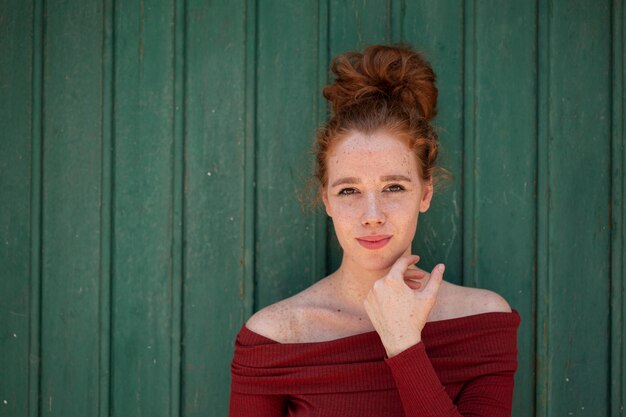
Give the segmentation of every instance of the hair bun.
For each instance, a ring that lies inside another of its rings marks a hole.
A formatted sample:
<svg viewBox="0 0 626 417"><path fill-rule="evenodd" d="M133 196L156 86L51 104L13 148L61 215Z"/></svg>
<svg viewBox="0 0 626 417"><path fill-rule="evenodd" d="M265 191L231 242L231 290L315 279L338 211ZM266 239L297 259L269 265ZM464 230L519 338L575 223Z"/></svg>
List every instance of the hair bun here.
<svg viewBox="0 0 626 417"><path fill-rule="evenodd" d="M417 111L422 118L429 120L435 117L438 91L435 85L436 77L430 65L421 55L404 45L385 46L381 45L368 46L363 52L350 52L336 57L332 63L331 70L336 76L335 82L326 86L323 91L324 97L331 102L333 114L336 114L349 107L371 100L384 100L393 105L401 106L411 113Z"/></svg>

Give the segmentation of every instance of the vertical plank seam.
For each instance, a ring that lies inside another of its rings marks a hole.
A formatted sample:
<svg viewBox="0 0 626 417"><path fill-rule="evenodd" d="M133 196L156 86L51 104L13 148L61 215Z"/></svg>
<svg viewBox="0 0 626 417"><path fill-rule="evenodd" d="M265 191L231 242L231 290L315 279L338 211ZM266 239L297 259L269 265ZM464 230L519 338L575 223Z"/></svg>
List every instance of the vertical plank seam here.
<svg viewBox="0 0 626 417"><path fill-rule="evenodd" d="M475 231L475 202L476 198L475 191L476 168L475 153L476 140L475 123L475 85L476 59L475 52L476 44L475 21L475 9L476 5L474 1L463 2L463 46L464 50L463 69L463 101L464 105L463 114L463 179L462 183L463 228L463 249L462 260L463 270L462 283L466 285L475 285Z"/></svg>
<svg viewBox="0 0 626 417"><path fill-rule="evenodd" d="M109 248L109 282L108 289L109 293L108 298L108 335L109 339L108 344L108 399L107 414L100 417L106 417L115 415L114 404L114 392L112 388L114 379L114 359L115 353L112 347L114 343L114 329L115 325L114 316L115 272L116 274L115 263L115 226L116 220L115 216L116 198L115 190L116 180L116 154L115 150L116 146L116 123L115 119L116 97L115 55L116 29L116 0L111 0L110 6L111 14L110 23L111 27L110 50L110 55L111 59L110 66L111 73L110 80L110 123L109 150L110 158L109 162L110 166L108 171L110 176L110 200L109 204L110 208L109 227L110 231ZM108 94L105 89L104 94Z"/></svg>
<svg viewBox="0 0 626 417"><path fill-rule="evenodd" d="M537 195L538 193L539 171L539 118L539 56L541 52L539 50L540 43L539 36L539 0L534 0L534 16L535 20L534 37L534 44L535 50L533 63L535 68L534 91L535 95L534 100L535 113L534 140L535 157L534 164L534 180L532 186L535 199L533 233L533 242L534 246L531 252L533 255L532 274L531 308L530 312L532 316L527 318L530 322L529 330L531 339L529 360L531 360L532 374L528 376L536 379L526 388L530 389L529 395L531 403L528 407L535 416L537 408L537 391L536 387L537 367L537 348L538 344L537 335L537 311L538 289L537 285L538 267L537 255L538 251L538 214L539 216Z"/></svg>
<svg viewBox="0 0 626 417"><path fill-rule="evenodd" d="M326 237L325 242L327 250L326 251L326 269L327 275L334 271L334 253L333 249L334 245L334 229L331 217L324 216L325 220L325 233ZM332 59L332 55L333 51L332 46L332 16L333 4L332 0L327 0L327 22L328 20L326 36L327 34L326 54L329 66ZM329 73L327 73L328 78Z"/></svg>
<svg viewBox="0 0 626 417"><path fill-rule="evenodd" d="M621 165L622 173L621 178L623 188L626 184L623 180L624 161L626 160L626 152L624 143L626 138L626 119L624 115L624 110L626 107L626 70L625 62L626 48L626 14L623 1L616 0L619 8L619 20L616 26L619 28L619 34L620 48L617 52L621 69L618 75L620 82L620 93L616 99L619 100L619 117L618 121L620 129L618 140L621 145L622 153ZM623 343L624 329L624 322L623 318L624 308L624 298L621 299L621 312L620 317L622 321L622 326L620 333L622 337L621 352L621 371L620 415L623 415L624 405L624 401L626 401L626 371L624 367L626 363ZM620 254L622 263L619 271L620 275L620 283L619 292L623 293L624 287L625 267L623 259L624 253L623 251L626 246L624 243L623 226L622 221L622 234L620 240L622 251ZM622 190L622 198L626 195L626 191ZM623 208L625 201L621 201Z"/></svg>
<svg viewBox="0 0 626 417"><path fill-rule="evenodd" d="M326 102L321 93L322 89L327 82L327 72L329 55L329 39L328 28L330 24L329 19L329 0L322 0L317 2L318 8L318 20L317 41L318 53L317 78L315 88L317 122L318 126L322 126L326 122L327 112ZM313 279L316 280L325 276L330 272L327 267L328 263L327 244L327 220L326 216L314 207L312 211L314 218L314 231L315 253L313 261ZM312 167L315 169L315 162Z"/></svg>
<svg viewBox="0 0 626 417"><path fill-rule="evenodd" d="M326 253L325 266L326 274L331 274L333 267L333 231L332 233L333 228L331 218L324 216L325 239ZM330 64L332 49L331 41L332 29L332 4L331 0L326 0L327 8L327 20L326 37L327 41L326 46L326 55L328 60L329 68Z"/></svg>
<svg viewBox="0 0 626 417"><path fill-rule="evenodd" d="M626 66L624 66L626 50L626 15L623 1L615 0L618 7L618 20L617 24L620 47L616 52L619 58L620 72L617 76L620 81L620 94L613 100L617 100L618 106L616 113L619 117L617 121L619 128L619 135L617 138L621 147L621 167L622 172L620 176L622 187L626 185L623 179L624 171L624 163L626 156L626 151L624 146L626 129L626 122L624 114L624 110L626 107ZM624 322L623 318L624 308L624 298L622 297L620 305L621 310L620 312L621 326L620 333L621 337L620 352L621 363L620 372L621 389L620 394L620 403L619 414L623 415L624 403L626 396L626 371L624 367L626 363L623 343L624 331ZM622 234L620 237L620 242L622 250L620 253L619 286L618 290L622 295L624 288L625 267L623 259L625 246L624 239L623 216L622 219ZM619 201L622 205L622 217L624 214L624 201ZM622 199L626 195L626 191L622 188Z"/></svg>
<svg viewBox="0 0 626 417"><path fill-rule="evenodd" d="M537 62L538 66L537 75L537 162L537 226L536 233L537 239L536 252L537 271L536 275L537 283L537 293L536 297L537 315L535 320L536 342L535 373L536 379L535 388L535 413L537 417L549 417L550 377L549 359L550 351L550 344L548 323L550 315L549 300L550 283L549 264L549 207L550 203L549 140L550 130L549 126L550 46L550 19L549 14L550 0L540 0L537 9Z"/></svg>
<svg viewBox="0 0 626 417"><path fill-rule="evenodd" d="M111 311L112 231L112 215L113 211L112 202L113 185L112 154L113 132L113 76L114 72L113 35L114 0L105 0L103 4L102 75L102 108L101 179L100 240L101 252L99 286L99 335L100 339L99 350L99 377L98 410L100 417L106 417L110 416L111 384L110 375L111 353Z"/></svg>
<svg viewBox="0 0 626 417"><path fill-rule="evenodd" d="M245 97L244 102L245 120L244 173L244 224L243 275L241 295L243 303L241 322L247 316L258 309L258 286L256 280L256 226L257 222L256 213L257 200L256 183L257 172L255 152L256 148L256 115L257 85L256 80L257 74L256 67L258 46L257 41L257 0L245 0L245 63Z"/></svg>
<svg viewBox="0 0 626 417"><path fill-rule="evenodd" d="M42 181L43 171L43 122L43 71L44 25L43 0L34 0L33 11L33 29L32 60L33 64L32 79L32 119L31 128L32 152L31 175L31 211L30 216L31 230L30 243L29 338L29 373L28 378L29 396L27 408L29 417L38 417L40 413L41 379L41 325L42 245L43 201L42 197L43 193Z"/></svg>
<svg viewBox="0 0 626 417"><path fill-rule="evenodd" d="M624 375L623 370L623 297L623 232L623 189L624 185L623 176L624 151L623 146L623 96L623 63L622 38L623 34L622 19L623 8L620 1L613 1L611 17L612 53L611 59L612 85L610 89L612 110L611 115L611 142L612 163L610 216L611 226L611 262L610 266L611 274L610 288L611 300L611 327L610 378L610 405L611 415L617 416L622 414L623 402Z"/></svg>
<svg viewBox="0 0 626 417"><path fill-rule="evenodd" d="M183 346L182 341L183 316L182 309L183 304L184 254L184 248L183 239L185 226L184 211L184 180L185 164L184 160L185 142L184 122L185 118L185 95L184 65L186 53L185 46L185 5L184 0L175 0L173 5L174 9L174 29L173 33L174 53L173 61L174 69L173 92L174 96L173 121L173 147L172 204L173 208L171 260L171 315L170 374L170 417L179 417L182 413L182 403L181 399L183 394L182 365Z"/></svg>
<svg viewBox="0 0 626 417"><path fill-rule="evenodd" d="M460 22L461 26L460 31L461 57L460 80L461 95L460 99L461 107L461 123L460 128L461 154L461 158L459 170L460 174L460 180L459 195L461 210L459 215L460 243L460 254L461 276L458 284L465 285L466 260L467 258L465 251L465 237L466 233L465 226L465 217L464 212L466 189L465 191L466 175L465 171L466 165L465 143L466 139L465 132L466 128L465 123L465 103L467 94L466 91L466 61L465 57L466 51L466 18L465 13L466 5L464 0L461 4Z"/></svg>

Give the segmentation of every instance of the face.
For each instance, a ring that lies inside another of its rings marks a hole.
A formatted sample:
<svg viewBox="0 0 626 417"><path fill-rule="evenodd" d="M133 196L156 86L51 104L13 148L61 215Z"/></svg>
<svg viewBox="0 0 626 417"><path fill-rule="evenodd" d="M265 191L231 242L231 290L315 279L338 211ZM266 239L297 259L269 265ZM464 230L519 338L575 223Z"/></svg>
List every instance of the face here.
<svg viewBox="0 0 626 417"><path fill-rule="evenodd" d="M344 252L344 262L352 262L367 270L381 270L389 268L399 257L410 252L420 212L425 212L429 207L432 196L432 183L425 183L421 179L416 158L405 142L387 133L376 133L368 136L355 132L337 142L329 154L327 162L328 183L323 193L323 199L326 211L332 219L337 236Z"/></svg>

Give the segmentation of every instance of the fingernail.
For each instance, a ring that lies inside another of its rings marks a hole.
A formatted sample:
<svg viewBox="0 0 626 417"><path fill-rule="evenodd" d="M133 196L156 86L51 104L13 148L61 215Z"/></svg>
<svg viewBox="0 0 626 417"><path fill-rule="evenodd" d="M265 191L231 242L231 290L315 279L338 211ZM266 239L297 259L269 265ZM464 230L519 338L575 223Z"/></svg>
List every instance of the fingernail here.
<svg viewBox="0 0 626 417"><path fill-rule="evenodd" d="M442 273L445 271L445 266L444 264L440 264L438 267L439 272Z"/></svg>

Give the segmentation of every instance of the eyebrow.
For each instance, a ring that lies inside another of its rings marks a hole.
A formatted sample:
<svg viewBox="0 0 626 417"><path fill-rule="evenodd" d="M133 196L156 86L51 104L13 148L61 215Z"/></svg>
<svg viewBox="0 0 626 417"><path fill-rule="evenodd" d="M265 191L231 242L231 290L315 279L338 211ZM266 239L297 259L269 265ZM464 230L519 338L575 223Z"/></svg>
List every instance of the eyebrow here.
<svg viewBox="0 0 626 417"><path fill-rule="evenodd" d="M381 181L385 182L390 181L398 181L411 182L410 178L403 175L388 175L380 177ZM355 184L360 182L358 178L354 177L345 177L338 180L332 183L331 187L333 187L344 184Z"/></svg>
<svg viewBox="0 0 626 417"><path fill-rule="evenodd" d="M358 178L354 177L344 177L346 178L341 178L334 182L331 186L333 187L344 184L354 184L359 182Z"/></svg>
<svg viewBox="0 0 626 417"><path fill-rule="evenodd" d="M410 178L403 175L386 175L388 176L383 176L381 177L381 181L385 182L388 181L398 181L411 182L411 180Z"/></svg>

